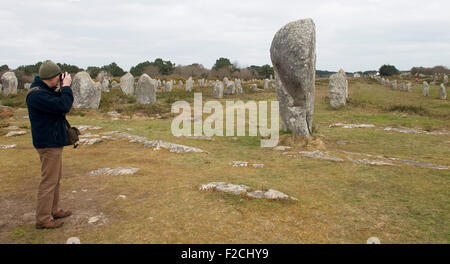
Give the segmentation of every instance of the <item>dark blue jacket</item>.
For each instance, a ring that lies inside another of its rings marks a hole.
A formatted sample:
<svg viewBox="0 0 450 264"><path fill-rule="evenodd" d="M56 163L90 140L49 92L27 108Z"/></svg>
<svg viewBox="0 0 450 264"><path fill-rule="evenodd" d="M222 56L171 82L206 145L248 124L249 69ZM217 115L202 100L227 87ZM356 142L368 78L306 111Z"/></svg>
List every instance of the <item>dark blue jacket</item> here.
<svg viewBox="0 0 450 264"><path fill-rule="evenodd" d="M64 119L64 114L70 111L73 103L73 94L70 86L62 87L61 91L55 92L56 87L50 87L37 76L31 85L30 90L26 98L26 102L28 107L29 119L31 124L31 128L33 145L36 148L59 147L68 145L67 132Z"/></svg>

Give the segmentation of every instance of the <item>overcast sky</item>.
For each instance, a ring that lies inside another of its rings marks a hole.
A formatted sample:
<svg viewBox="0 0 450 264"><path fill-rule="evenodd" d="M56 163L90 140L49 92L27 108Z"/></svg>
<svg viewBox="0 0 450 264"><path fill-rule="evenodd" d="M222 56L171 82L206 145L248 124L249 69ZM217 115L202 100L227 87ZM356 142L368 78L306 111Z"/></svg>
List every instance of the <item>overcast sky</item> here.
<svg viewBox="0 0 450 264"><path fill-rule="evenodd" d="M140 62L160 58L184 65L199 63L210 69L219 57L229 58L233 62L238 62L240 66L271 64L269 51L272 39L277 30L290 21L305 18L312 18L316 26L317 69L337 71L340 67L349 72L377 69L384 64L391 64L402 70L408 70L415 65L428 67L438 65L450 66L450 0L374 0L264 1L229 0L225 1L201 0L171 1L107 0L43 0L39 1L15 0L0 0L0 65L7 64L12 68L49 59L57 62L74 64L84 68L88 66L101 66L114 62L126 70Z"/></svg>

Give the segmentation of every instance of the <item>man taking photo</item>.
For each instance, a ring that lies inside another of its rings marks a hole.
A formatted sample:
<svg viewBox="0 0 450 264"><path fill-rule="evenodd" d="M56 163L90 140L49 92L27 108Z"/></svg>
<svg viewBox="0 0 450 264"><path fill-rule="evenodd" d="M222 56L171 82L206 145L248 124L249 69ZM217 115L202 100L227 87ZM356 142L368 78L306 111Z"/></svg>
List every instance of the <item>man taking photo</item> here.
<svg viewBox="0 0 450 264"><path fill-rule="evenodd" d="M33 145L36 149L39 155L41 163L41 180L38 190L36 216L36 229L52 229L61 227L63 223L60 219L70 216L73 213L58 208L60 182L62 174L62 155L63 147L68 145L68 140L65 122L65 114L69 112L73 103L73 94L70 86L72 81L70 74L66 73L62 74L60 67L52 61L48 60L40 65L39 74L31 85L30 90L26 99L31 127ZM61 84L59 91L55 91L59 83Z"/></svg>

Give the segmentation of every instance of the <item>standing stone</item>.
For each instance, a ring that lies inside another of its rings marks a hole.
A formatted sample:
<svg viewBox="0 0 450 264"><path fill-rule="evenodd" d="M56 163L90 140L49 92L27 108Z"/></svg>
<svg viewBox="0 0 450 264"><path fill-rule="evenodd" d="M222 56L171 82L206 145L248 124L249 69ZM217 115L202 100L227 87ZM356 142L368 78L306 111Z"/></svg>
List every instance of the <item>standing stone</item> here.
<svg viewBox="0 0 450 264"><path fill-rule="evenodd" d="M0 94L2 92L3 88L2 84L0 82Z"/></svg>
<svg viewBox="0 0 450 264"><path fill-rule="evenodd" d="M229 81L225 84L226 86L226 88L225 88L223 93L227 95L235 94L235 83L233 81Z"/></svg>
<svg viewBox="0 0 450 264"><path fill-rule="evenodd" d="M256 84L251 84L250 89L252 90L256 90L254 91L259 90Z"/></svg>
<svg viewBox="0 0 450 264"><path fill-rule="evenodd" d="M347 75L343 69L341 69L337 72L340 74L344 77L345 81L345 98L347 101L348 97L348 84Z"/></svg>
<svg viewBox="0 0 450 264"><path fill-rule="evenodd" d="M189 78L186 82L185 90L189 92L192 91L193 86L194 82L192 79L192 77L189 77Z"/></svg>
<svg viewBox="0 0 450 264"><path fill-rule="evenodd" d="M406 84L406 88L407 92L412 92L412 86L411 82L409 82Z"/></svg>
<svg viewBox="0 0 450 264"><path fill-rule="evenodd" d="M223 98L224 90L224 86L222 82L218 81L217 81L213 89L213 96L216 98Z"/></svg>
<svg viewBox="0 0 450 264"><path fill-rule="evenodd" d="M156 82L150 77L146 74L145 73L140 76L140 77L137 84L136 91L136 98L138 103L141 104L154 104L156 101L156 96L157 82Z"/></svg>
<svg viewBox="0 0 450 264"><path fill-rule="evenodd" d="M243 89L241 84L241 80L239 79L235 79L236 93L239 94L243 93Z"/></svg>
<svg viewBox="0 0 450 264"><path fill-rule="evenodd" d="M276 33L272 42L270 50L273 67L280 79L280 85L276 85L277 89L277 95L280 106L281 117L286 123L285 130L289 130L293 133L306 137L312 135L312 123L314 108L315 78L316 60L316 56L315 52L316 46L315 25L312 19L303 19L288 23Z"/></svg>
<svg viewBox="0 0 450 264"><path fill-rule="evenodd" d="M171 92L173 87L173 85L172 81L167 81L164 88L164 92Z"/></svg>
<svg viewBox="0 0 450 264"><path fill-rule="evenodd" d="M401 91L405 91L406 89L405 83L403 81L400 85L400 89Z"/></svg>
<svg viewBox="0 0 450 264"><path fill-rule="evenodd" d="M128 72L120 78L120 87L123 93L127 95L133 95L134 93L134 76L130 73Z"/></svg>
<svg viewBox="0 0 450 264"><path fill-rule="evenodd" d="M391 86L393 90L397 90L397 80L393 80L391 83Z"/></svg>
<svg viewBox="0 0 450 264"><path fill-rule="evenodd" d="M183 86L183 81L181 80L179 80L178 84L179 86Z"/></svg>
<svg viewBox="0 0 450 264"><path fill-rule="evenodd" d="M93 82L90 76L86 71L82 71L75 75L71 86L73 93L74 98L73 107L77 109L82 108L91 108L98 109L101 97L101 84Z"/></svg>
<svg viewBox="0 0 450 264"><path fill-rule="evenodd" d="M101 98L102 86L100 82L94 82L94 88L93 95L90 99L89 102L89 107L93 109L98 109L100 104Z"/></svg>
<svg viewBox="0 0 450 264"><path fill-rule="evenodd" d="M386 79L385 85L386 87L390 87L390 83L389 79Z"/></svg>
<svg viewBox="0 0 450 264"><path fill-rule="evenodd" d="M103 78L103 81L101 81L101 85L102 91L106 92L110 92L109 85L109 79L107 78Z"/></svg>
<svg viewBox="0 0 450 264"><path fill-rule="evenodd" d="M385 85L385 79L383 77L381 80L381 84L384 85Z"/></svg>
<svg viewBox="0 0 450 264"><path fill-rule="evenodd" d="M443 79L443 83L446 84L448 83L448 76L446 75L444 75Z"/></svg>
<svg viewBox="0 0 450 264"><path fill-rule="evenodd" d="M447 96L445 84L444 86L443 82L440 86L439 98L445 100Z"/></svg>
<svg viewBox="0 0 450 264"><path fill-rule="evenodd" d="M14 72L6 72L2 75L1 79L3 90L4 95L17 94L18 79L17 78Z"/></svg>
<svg viewBox="0 0 450 264"><path fill-rule="evenodd" d="M225 86L228 82L229 81L227 77L224 77L223 82L223 83Z"/></svg>
<svg viewBox="0 0 450 264"><path fill-rule="evenodd" d="M269 79L266 78L264 81L263 88L264 86L264 90L271 88L269 86Z"/></svg>
<svg viewBox="0 0 450 264"><path fill-rule="evenodd" d="M98 82L102 83L105 78L109 79L108 74L107 72L102 70L103 71L101 71L97 74L96 79Z"/></svg>
<svg viewBox="0 0 450 264"><path fill-rule="evenodd" d="M115 80L111 83L111 87L114 88L117 86L117 82Z"/></svg>
<svg viewBox="0 0 450 264"><path fill-rule="evenodd" d="M345 78L342 74L338 73L337 73L330 76L329 81L330 103L331 107L335 109L338 109L346 105L346 82Z"/></svg>
<svg viewBox="0 0 450 264"><path fill-rule="evenodd" d="M429 86L427 82L425 80L423 83L423 91L422 95L425 96L429 96Z"/></svg>
<svg viewBox="0 0 450 264"><path fill-rule="evenodd" d="M31 85L31 83L25 83L24 85L24 89L29 90Z"/></svg>

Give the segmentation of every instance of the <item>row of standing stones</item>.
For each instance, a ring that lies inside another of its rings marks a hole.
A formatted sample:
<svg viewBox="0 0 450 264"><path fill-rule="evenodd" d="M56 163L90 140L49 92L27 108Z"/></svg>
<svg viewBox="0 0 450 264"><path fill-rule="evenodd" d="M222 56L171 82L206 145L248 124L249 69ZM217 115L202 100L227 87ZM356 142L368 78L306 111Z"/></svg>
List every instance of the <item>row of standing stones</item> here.
<svg viewBox="0 0 450 264"><path fill-rule="evenodd" d="M396 79L391 81L389 79L377 76L375 76L371 78L373 78L380 83L380 84L392 89L393 90L397 90L411 92L412 90L412 86L411 82L401 82L399 86ZM445 86L448 82L448 76L444 74L443 78L443 82L440 84L439 89L439 99L445 100L447 97L446 88ZM428 97L430 95L429 92L430 87L427 81L423 81L422 94L424 97ZM436 83L436 75L433 79L432 83Z"/></svg>
<svg viewBox="0 0 450 264"><path fill-rule="evenodd" d="M282 122L282 129L304 137L312 135L312 126L314 107L316 59L316 39L315 24L311 18L290 22L277 31L272 41L270 49L270 55L275 74L275 80L269 79L264 80L264 89L275 88L279 103ZM87 72L80 72L75 75L72 86L74 97L74 108L89 108L98 109L102 92L109 92L109 78L105 75L98 77L99 82L94 82ZM110 86L114 87L119 85L123 93L130 95L136 94L138 104L152 104L156 102L156 92L158 87L162 87L163 92L172 92L174 81L162 81L158 79L153 79L146 74L141 75L137 81L136 90L134 91L135 77L127 72L120 80L120 85L113 81ZM341 70L337 73L332 75L329 81L330 103L331 107L337 109L345 106L348 96L348 84L345 71ZM213 96L220 99L224 95L239 94L243 92L241 80L230 81L225 77L223 81L209 81L202 79L197 81L199 86L213 86ZM17 89L17 79L13 72L7 72L2 77L3 88L5 94L15 93ZM184 84L181 80L178 85L185 85L185 91L192 91L194 83L191 76ZM395 80L388 84L389 80L379 79L386 85L390 85L393 89L397 89L397 84ZM400 90L411 91L411 84L402 83ZM440 90L440 99L446 99L446 93L443 83ZM424 97L429 94L428 84L424 83ZM255 83L249 89L262 90L257 88Z"/></svg>

